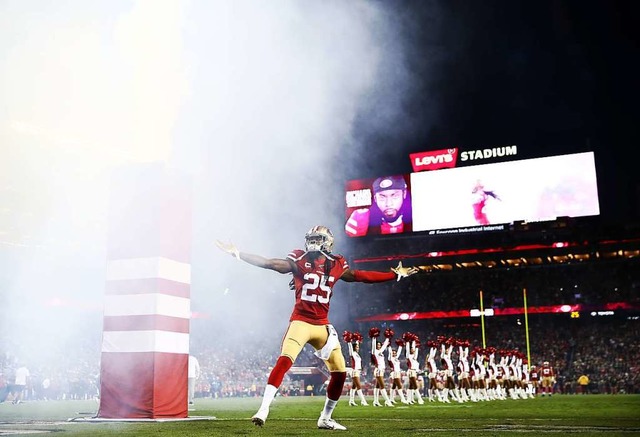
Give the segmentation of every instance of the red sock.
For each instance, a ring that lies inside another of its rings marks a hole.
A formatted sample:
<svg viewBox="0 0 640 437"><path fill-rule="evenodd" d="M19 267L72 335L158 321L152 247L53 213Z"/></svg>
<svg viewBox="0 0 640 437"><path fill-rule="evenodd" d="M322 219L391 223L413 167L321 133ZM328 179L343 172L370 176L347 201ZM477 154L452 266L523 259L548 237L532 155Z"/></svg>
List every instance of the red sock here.
<svg viewBox="0 0 640 437"><path fill-rule="evenodd" d="M346 378L346 372L331 372L331 374L327 389L327 397L332 400L339 400L343 389Z"/></svg>
<svg viewBox="0 0 640 437"><path fill-rule="evenodd" d="M276 387L277 388L279 387L287 371L291 368L293 363L290 358L284 356L280 356L277 361L269 376L268 380L268 384Z"/></svg>

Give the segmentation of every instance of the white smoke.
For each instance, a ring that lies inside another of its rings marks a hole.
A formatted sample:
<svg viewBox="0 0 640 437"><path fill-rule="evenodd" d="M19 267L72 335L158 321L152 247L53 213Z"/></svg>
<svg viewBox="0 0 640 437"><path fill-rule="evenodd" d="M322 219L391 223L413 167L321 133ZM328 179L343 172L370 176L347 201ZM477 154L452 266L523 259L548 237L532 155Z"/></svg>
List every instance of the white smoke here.
<svg viewBox="0 0 640 437"><path fill-rule="evenodd" d="M214 239L233 240L242 250L279 258L303 244L304 233L313 225L326 224L335 232L337 252L344 248L342 188L346 179L357 177L375 151L352 135L355 123L378 130L392 129L399 119L404 95L411 89L394 12L385 10L385 3L362 0L309 2L286 0L259 2L245 0L189 1L172 0L87 2L82 0L59 2L5 0L0 5L0 187L3 203L0 218L1 306L0 339L10 338L26 355L42 349L37 333L55 326L59 332L48 339L61 343L88 331L100 335L105 277L108 181L111 170L132 162L162 161L193 180L192 309L232 326L241 320L252 321L255 332L277 319L285 324L294 301L287 287L288 277L237 262L213 247ZM367 113L366 123L358 118Z"/></svg>

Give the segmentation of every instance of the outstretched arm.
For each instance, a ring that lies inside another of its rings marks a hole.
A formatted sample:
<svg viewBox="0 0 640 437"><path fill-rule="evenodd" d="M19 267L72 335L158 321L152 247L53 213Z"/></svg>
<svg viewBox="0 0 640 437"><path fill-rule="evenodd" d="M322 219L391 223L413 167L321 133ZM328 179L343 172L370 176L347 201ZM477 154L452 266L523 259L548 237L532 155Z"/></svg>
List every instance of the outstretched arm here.
<svg viewBox="0 0 640 437"><path fill-rule="evenodd" d="M484 193L496 199L497 200L501 201L501 198L493 191L491 191L485 190Z"/></svg>
<svg viewBox="0 0 640 437"><path fill-rule="evenodd" d="M389 345L389 343L390 343L388 338L385 338L384 342L382 344L382 348L381 346L380 353L382 354L386 349Z"/></svg>
<svg viewBox="0 0 640 437"><path fill-rule="evenodd" d="M224 243L218 240L216 240L217 247L235 257L236 258L258 267L276 271L280 273L292 273L295 269L295 264L288 259L272 258L267 258L259 255L241 252L231 243Z"/></svg>
<svg viewBox="0 0 640 437"><path fill-rule="evenodd" d="M352 282L375 283L389 281L395 279L398 281L403 278L415 274L420 270L416 267L403 267L401 261L396 268L392 268L387 272L373 271L355 270L349 269L345 270L340 279L344 280L346 282Z"/></svg>

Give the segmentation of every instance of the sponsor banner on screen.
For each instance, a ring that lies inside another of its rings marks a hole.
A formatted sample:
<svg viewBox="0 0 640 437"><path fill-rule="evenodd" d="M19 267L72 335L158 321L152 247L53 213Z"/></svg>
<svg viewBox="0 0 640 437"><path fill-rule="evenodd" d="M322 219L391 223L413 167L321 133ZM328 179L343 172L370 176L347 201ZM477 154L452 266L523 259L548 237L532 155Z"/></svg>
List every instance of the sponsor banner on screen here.
<svg viewBox="0 0 640 437"><path fill-rule="evenodd" d="M410 154L411 164L412 162L413 171L416 172L446 168L452 168L456 166L458 154L458 148L450 148L439 150L415 153Z"/></svg>
<svg viewBox="0 0 640 437"><path fill-rule="evenodd" d="M459 148L452 148L430 151L414 153L410 154L411 163L414 172L436 170L456 167L457 164L466 165L474 165L479 164L483 161L491 160L497 158L512 158L518 154L517 145L510 145L508 146L498 146L466 150L459 150Z"/></svg>
<svg viewBox="0 0 640 437"><path fill-rule="evenodd" d="M467 162L471 162L474 164L481 162L476 162L495 158L512 157L517 155L517 145L511 145L509 146L505 146L486 148L473 150L463 151L460 154L460 161L464 163Z"/></svg>

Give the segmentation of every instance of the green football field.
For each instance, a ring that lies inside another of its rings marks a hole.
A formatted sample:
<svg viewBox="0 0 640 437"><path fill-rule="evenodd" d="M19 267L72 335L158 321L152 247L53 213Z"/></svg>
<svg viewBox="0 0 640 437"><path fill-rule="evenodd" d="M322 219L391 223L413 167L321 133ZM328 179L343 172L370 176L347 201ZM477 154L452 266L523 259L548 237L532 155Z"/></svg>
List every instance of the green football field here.
<svg viewBox="0 0 640 437"><path fill-rule="evenodd" d="M197 399L188 420L166 421L94 421L98 406L97 401L49 401L27 402L16 405L9 403L0 404L0 436L12 435L99 436L221 436L268 435L299 436L339 433L377 437L392 436L503 436L520 434L550 436L559 436L569 434L585 436L595 435L618 436L640 435L640 395L556 395L525 400L511 400L456 404L426 403L422 405L387 407L349 407L344 397L336 409L333 418L347 427L347 431L317 430L316 422L324 401L323 397L277 397L272 406L270 416L263 428L254 427L249 418L257 409L261 400L256 398L208 399Z"/></svg>

